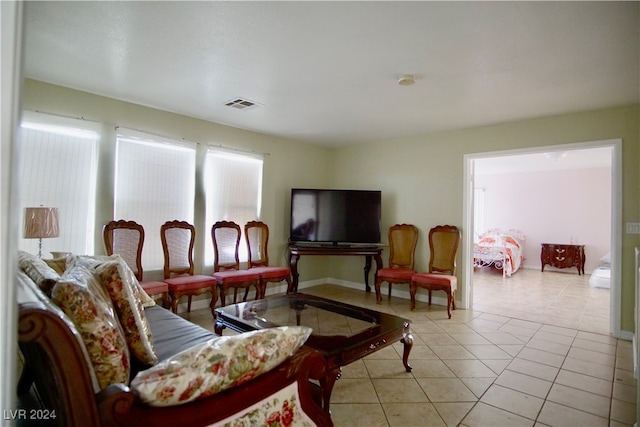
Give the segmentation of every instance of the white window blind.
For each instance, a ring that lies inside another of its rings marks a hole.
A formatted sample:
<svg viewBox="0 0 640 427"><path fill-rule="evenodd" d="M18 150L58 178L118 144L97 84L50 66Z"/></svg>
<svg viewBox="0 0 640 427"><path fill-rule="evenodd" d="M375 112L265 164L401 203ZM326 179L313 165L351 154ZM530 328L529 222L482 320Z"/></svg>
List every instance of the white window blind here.
<svg viewBox="0 0 640 427"><path fill-rule="evenodd" d="M79 254L94 254L95 211L98 145L100 124L78 119L68 118L33 112L23 112L20 134L21 161L20 182L20 202L22 216L25 208L42 206L59 208L59 237L42 240L42 256L46 258L51 257L50 251L67 251ZM34 254L38 254L38 239L28 239L20 238L19 248Z"/></svg>
<svg viewBox="0 0 640 427"><path fill-rule="evenodd" d="M145 238L142 257L144 271L163 269L164 261L159 229L163 223L170 220L182 220L193 224L194 214L196 155L196 145L119 127L117 137L115 183L114 219L134 220L145 228Z"/></svg>
<svg viewBox="0 0 640 427"><path fill-rule="evenodd" d="M225 220L237 222L243 231L245 222L258 219L260 216L262 189L263 156L236 152L214 148L209 148L206 157L204 179L204 186L206 194L206 229L210 237L211 228L216 221ZM213 264L213 242L209 236L205 249L205 257L208 266ZM248 258L246 244L243 235L240 245L239 255L241 262L246 262Z"/></svg>

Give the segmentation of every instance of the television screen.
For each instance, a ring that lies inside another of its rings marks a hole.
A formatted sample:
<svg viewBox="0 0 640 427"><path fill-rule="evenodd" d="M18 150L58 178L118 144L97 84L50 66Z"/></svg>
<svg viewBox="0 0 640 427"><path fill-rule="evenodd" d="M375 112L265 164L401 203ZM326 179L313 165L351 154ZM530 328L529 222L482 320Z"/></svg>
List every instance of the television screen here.
<svg viewBox="0 0 640 427"><path fill-rule="evenodd" d="M302 189L294 188L291 192L291 215L290 242L323 242L335 244L342 243L380 243L381 191L357 190Z"/></svg>

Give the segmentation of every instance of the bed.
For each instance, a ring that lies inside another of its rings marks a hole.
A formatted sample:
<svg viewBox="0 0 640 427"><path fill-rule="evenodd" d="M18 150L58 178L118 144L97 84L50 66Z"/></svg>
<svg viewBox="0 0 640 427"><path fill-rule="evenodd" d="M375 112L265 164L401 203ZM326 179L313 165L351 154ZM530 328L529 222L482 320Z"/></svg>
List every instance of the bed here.
<svg viewBox="0 0 640 427"><path fill-rule="evenodd" d="M504 277L509 277L517 271L523 263L524 235L520 230L513 230L503 231L496 229L492 229L480 235L478 241L474 245L474 267L479 268L485 268L492 267L502 271Z"/></svg>
<svg viewBox="0 0 640 427"><path fill-rule="evenodd" d="M594 269L591 275L589 282L591 287L602 288L610 289L611 285L611 265L610 252L604 256L600 259L601 265Z"/></svg>

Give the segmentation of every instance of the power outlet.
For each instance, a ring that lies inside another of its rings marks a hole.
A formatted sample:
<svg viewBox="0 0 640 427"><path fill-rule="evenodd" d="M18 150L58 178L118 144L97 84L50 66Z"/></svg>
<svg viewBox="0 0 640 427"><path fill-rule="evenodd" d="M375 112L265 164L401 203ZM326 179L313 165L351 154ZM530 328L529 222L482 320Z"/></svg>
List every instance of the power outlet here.
<svg viewBox="0 0 640 427"><path fill-rule="evenodd" d="M627 223L626 226L626 233L629 234L640 234L640 223Z"/></svg>

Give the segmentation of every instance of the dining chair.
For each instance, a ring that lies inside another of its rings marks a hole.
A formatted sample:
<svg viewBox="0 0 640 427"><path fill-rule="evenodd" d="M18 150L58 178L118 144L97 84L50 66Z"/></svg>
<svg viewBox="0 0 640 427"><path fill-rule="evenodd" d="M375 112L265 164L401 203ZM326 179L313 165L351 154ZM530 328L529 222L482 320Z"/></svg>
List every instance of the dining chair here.
<svg viewBox="0 0 640 427"><path fill-rule="evenodd" d="M213 276L216 281L220 293L221 305L226 306L226 296L227 292L230 288L234 288L234 305L237 301L237 293L238 289L245 289L244 302L247 299L248 291L251 286L255 286L256 290L256 299L264 298L264 293L260 283L260 277L258 271L244 270L240 270L239 253L239 246L241 235L241 230L239 225L232 221L217 221L212 227L211 232L214 249L214 271Z"/></svg>
<svg viewBox="0 0 640 427"><path fill-rule="evenodd" d="M195 239L195 227L185 221L174 220L165 222L161 227L161 238L164 256L164 281L168 284L172 311L176 314L179 299L183 296L188 296L187 311L190 312L192 297L204 293L211 292L210 310L215 317L214 309L217 299L216 280L211 276L194 274L194 268L193 251Z"/></svg>
<svg viewBox="0 0 640 427"><path fill-rule="evenodd" d="M141 286L148 295L152 297L158 295L162 297L162 306L168 309L170 306L170 301L168 283L161 281L143 281L142 253L145 236L144 227L134 221L120 220L114 220L107 223L103 228L103 240L106 252L109 256L116 254L120 255L132 271Z"/></svg>
<svg viewBox="0 0 640 427"><path fill-rule="evenodd" d="M455 293L457 289L456 264L456 258L461 237L461 233L457 227L449 225L440 225L433 228L429 231L429 244L430 252L429 271L425 273L417 273L412 276L410 286L411 310L415 310L415 297L418 287L423 288L428 290L428 302L431 306L432 295L432 291L437 290L443 290L447 295L447 313L449 318L451 318L451 309L455 310Z"/></svg>
<svg viewBox="0 0 640 427"><path fill-rule="evenodd" d="M291 271L288 267L272 266L269 265L268 249L269 229L266 223L259 221L249 221L244 225L245 236L248 252L248 266L249 270L259 273L260 277L260 286L263 293L263 298L266 293L266 287L267 283L276 283L284 280L287 284L287 293L291 292L292 283L291 278Z"/></svg>
<svg viewBox="0 0 640 427"><path fill-rule="evenodd" d="M389 287L388 292L389 297L391 296L392 284L399 284L403 283L410 284L411 278L416 272L414 268L415 249L417 244L418 236L418 229L414 225L408 224L395 224L389 228L388 233L389 248L390 252L389 259L389 266L378 270L375 285L377 303L381 303L381 284L386 281Z"/></svg>

